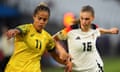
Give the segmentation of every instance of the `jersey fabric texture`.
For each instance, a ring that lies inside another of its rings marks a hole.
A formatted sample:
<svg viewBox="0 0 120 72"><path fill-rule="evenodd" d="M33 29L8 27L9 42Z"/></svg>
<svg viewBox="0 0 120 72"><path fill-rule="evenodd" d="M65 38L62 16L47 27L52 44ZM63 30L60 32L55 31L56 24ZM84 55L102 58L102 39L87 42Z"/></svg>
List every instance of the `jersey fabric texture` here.
<svg viewBox="0 0 120 72"><path fill-rule="evenodd" d="M33 26L33 24L24 24L26 25L21 25L16 28L19 29L21 31L19 35L16 35L15 39L15 43L14 48L15 46L14 52L10 59L10 61L9 61L5 70L5 72L41 72L40 67L40 63L41 57L45 51L45 50L49 50L48 51L53 49L55 45L54 41L49 33L47 32L43 29L41 32L42 33L37 32Z"/></svg>
<svg viewBox="0 0 120 72"><path fill-rule="evenodd" d="M68 32L67 33L65 29L64 29L57 33L56 34L60 40L66 40L67 38L68 44L69 54L71 55L72 59L73 66L73 70L80 71L82 71L94 68L96 69L97 65L97 61L98 62L100 61L102 64L102 61L96 49L96 40L98 36L99 38L100 34L100 33L98 29L89 29L91 30L87 32L83 32L80 28L76 28L78 29L73 29Z"/></svg>

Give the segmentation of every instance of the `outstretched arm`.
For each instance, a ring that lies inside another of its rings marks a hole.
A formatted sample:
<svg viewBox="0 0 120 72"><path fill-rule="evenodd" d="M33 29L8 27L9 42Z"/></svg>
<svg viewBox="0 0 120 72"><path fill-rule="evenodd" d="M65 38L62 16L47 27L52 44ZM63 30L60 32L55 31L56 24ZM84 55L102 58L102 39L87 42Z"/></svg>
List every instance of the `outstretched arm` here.
<svg viewBox="0 0 120 72"><path fill-rule="evenodd" d="M16 29L11 29L7 31L7 35L8 39L12 39L11 38L16 36L16 35L20 33L20 30Z"/></svg>
<svg viewBox="0 0 120 72"><path fill-rule="evenodd" d="M107 29L102 28L98 28L101 34L118 34L119 32L118 28L114 27L113 28Z"/></svg>

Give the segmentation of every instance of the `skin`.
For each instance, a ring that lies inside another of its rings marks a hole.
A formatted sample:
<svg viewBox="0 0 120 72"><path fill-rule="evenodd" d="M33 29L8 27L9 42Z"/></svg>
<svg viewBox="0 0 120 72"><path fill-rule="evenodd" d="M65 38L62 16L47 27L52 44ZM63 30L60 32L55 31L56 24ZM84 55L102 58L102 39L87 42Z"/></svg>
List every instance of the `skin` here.
<svg viewBox="0 0 120 72"><path fill-rule="evenodd" d="M86 32L90 30L89 29L91 28L91 23L94 19L94 17L91 12L80 12L80 17L81 27L82 31Z"/></svg>
<svg viewBox="0 0 120 72"><path fill-rule="evenodd" d="M81 10L80 15L80 23L81 21L80 26L82 31L84 32L88 32L91 28L92 21L95 19L93 18L95 18L91 12L82 12ZM119 31L118 28L114 27L110 29L107 29L99 28L100 33L103 34L118 34ZM69 59L66 65L65 72L72 72L72 61L71 63ZM60 40L58 39L57 39L58 41ZM56 38L57 38L57 37L56 36Z"/></svg>
<svg viewBox="0 0 120 72"><path fill-rule="evenodd" d="M45 27L48 22L49 16L48 12L44 11L40 11L34 16L33 17L33 21L34 19L33 25L38 32L42 32L40 31Z"/></svg>
<svg viewBox="0 0 120 72"><path fill-rule="evenodd" d="M89 31L89 30L91 27L92 22L94 19L95 18L91 12L80 12L80 20L81 24L80 22L82 31L86 32ZM98 28L101 34L118 34L119 33L119 29L115 27L109 29L99 28Z"/></svg>
<svg viewBox="0 0 120 72"><path fill-rule="evenodd" d="M37 14L36 13L33 17L34 22L33 23L34 28L39 32L41 32L41 31L45 26L48 22L49 17L49 13L46 11L38 11ZM8 39L9 39L15 36L21 32L17 29L10 29L11 30L8 30L7 34L6 32Z"/></svg>
<svg viewBox="0 0 120 72"><path fill-rule="evenodd" d="M38 32L42 32L40 31L45 27L48 22L49 16L48 12L44 11L40 11L34 16L33 17L34 22L33 25ZM59 52L58 51L59 55L59 58L56 54L55 51L50 52L50 53L55 60L62 64L65 64L66 62L67 57L68 59L68 54L67 53L64 49L59 43L60 42L56 42L55 40L55 43L56 47Z"/></svg>
<svg viewBox="0 0 120 72"><path fill-rule="evenodd" d="M44 27L45 27L48 22L49 17L49 13L46 11L38 11L33 17L34 23L33 21L33 25L37 32L41 32ZM62 46L59 44L60 43L55 41L55 45L57 46L55 46L57 51L58 51L59 55L56 53L56 51L54 51L50 52L50 53L55 60L62 64L65 64L67 60L67 59L69 56ZM16 36L16 35L20 33L21 32L17 29L10 29L9 31L8 29L7 35L8 39L12 39L11 38Z"/></svg>

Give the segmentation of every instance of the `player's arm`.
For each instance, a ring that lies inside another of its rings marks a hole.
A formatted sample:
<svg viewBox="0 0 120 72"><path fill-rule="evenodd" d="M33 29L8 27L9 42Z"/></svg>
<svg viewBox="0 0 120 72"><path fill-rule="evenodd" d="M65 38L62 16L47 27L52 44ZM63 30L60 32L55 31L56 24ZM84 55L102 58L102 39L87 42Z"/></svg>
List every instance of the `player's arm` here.
<svg viewBox="0 0 120 72"><path fill-rule="evenodd" d="M67 60L67 59L69 56L67 52L63 46L60 42L60 40L55 40L55 44L56 46L55 47L57 51L59 54L60 59L65 60L63 61Z"/></svg>
<svg viewBox="0 0 120 72"><path fill-rule="evenodd" d="M66 32L71 30L71 28L64 28L66 29L62 29L64 30L60 32L62 33L60 33L53 35L53 39L55 40L56 45L56 49L58 49L59 53L62 53L58 55L61 55L59 57L61 58L57 60L60 61L58 62L65 65L65 69L64 72L72 72L72 67L71 56L67 54L66 50L64 49L60 42L60 40L64 40L65 39L64 34L67 34L63 32L65 31ZM75 24L74 29L76 26ZM53 55L54 55L54 54L53 53ZM61 59L63 60L60 60Z"/></svg>
<svg viewBox="0 0 120 72"><path fill-rule="evenodd" d="M9 39L16 36L16 35L20 33L20 30L16 28L15 29L11 29L7 31L7 35L8 39Z"/></svg>
<svg viewBox="0 0 120 72"><path fill-rule="evenodd" d="M100 33L103 34L118 34L119 31L118 28L114 27L109 29L101 28L97 27L99 26L95 24L91 24L91 28L94 29L99 29Z"/></svg>
<svg viewBox="0 0 120 72"><path fill-rule="evenodd" d="M72 72L72 61L71 63L70 58L69 56L66 60L62 60L56 52L57 51L51 51L50 53L53 58L59 63L65 65L65 71L63 72Z"/></svg>
<svg viewBox="0 0 120 72"><path fill-rule="evenodd" d="M48 37L50 37L49 42L47 45L47 49L48 51L54 59L58 62L62 64L64 64L64 61L67 59L68 55L67 53L59 42L60 41L57 41L50 36Z"/></svg>
<svg viewBox="0 0 120 72"><path fill-rule="evenodd" d="M66 59L64 60L59 57L58 52L57 54L55 50L53 51L50 52L50 53L53 58L59 63L65 65L65 71L63 72L71 72L72 70L72 66L71 57L70 56Z"/></svg>
<svg viewBox="0 0 120 72"><path fill-rule="evenodd" d="M49 52L53 58L54 59L59 63L65 65L66 64L66 60L60 58L59 54L56 49L55 47L54 50L50 51Z"/></svg>
<svg viewBox="0 0 120 72"><path fill-rule="evenodd" d="M17 26L16 28L8 30L7 33L7 35L8 39L9 39L16 36L18 34L26 34L27 33L29 29L27 28L29 28L28 25L29 24L25 24L23 25Z"/></svg>
<svg viewBox="0 0 120 72"><path fill-rule="evenodd" d="M54 35L53 34L53 38L56 44L55 43L56 47L56 48L59 53L61 59L65 60L68 56L68 54L64 47L61 43L61 40L66 40L67 38L67 31L69 31L69 27L68 29L66 28L58 32Z"/></svg>
<svg viewBox="0 0 120 72"><path fill-rule="evenodd" d="M56 37L54 37L55 47L56 48L52 51L49 51L53 58L58 62L62 64L65 64L65 60L66 62L69 56L65 49L64 48L61 44L59 39Z"/></svg>
<svg viewBox="0 0 120 72"><path fill-rule="evenodd" d="M68 60L66 63L65 69L64 72L72 72L72 64L71 60Z"/></svg>
<svg viewBox="0 0 120 72"><path fill-rule="evenodd" d="M118 28L114 27L115 28L106 29L102 28L98 28L101 34L118 34L119 31Z"/></svg>

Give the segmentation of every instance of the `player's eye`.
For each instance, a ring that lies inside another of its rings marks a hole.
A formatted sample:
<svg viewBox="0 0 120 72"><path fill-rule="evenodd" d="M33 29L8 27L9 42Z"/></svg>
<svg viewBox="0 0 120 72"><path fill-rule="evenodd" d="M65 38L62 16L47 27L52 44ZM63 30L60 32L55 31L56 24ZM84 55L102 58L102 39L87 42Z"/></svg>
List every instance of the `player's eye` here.
<svg viewBox="0 0 120 72"><path fill-rule="evenodd" d="M46 18L45 18L39 17L38 20L43 20L44 22L48 19Z"/></svg>
<svg viewBox="0 0 120 72"><path fill-rule="evenodd" d="M44 23L47 19L48 18L43 18Z"/></svg>
<svg viewBox="0 0 120 72"><path fill-rule="evenodd" d="M83 18L86 20L90 20L90 18Z"/></svg>
<svg viewBox="0 0 120 72"><path fill-rule="evenodd" d="M41 20L43 18L39 17L38 20Z"/></svg>
<svg viewBox="0 0 120 72"><path fill-rule="evenodd" d="M81 20L90 20L90 18L85 18L81 17Z"/></svg>

